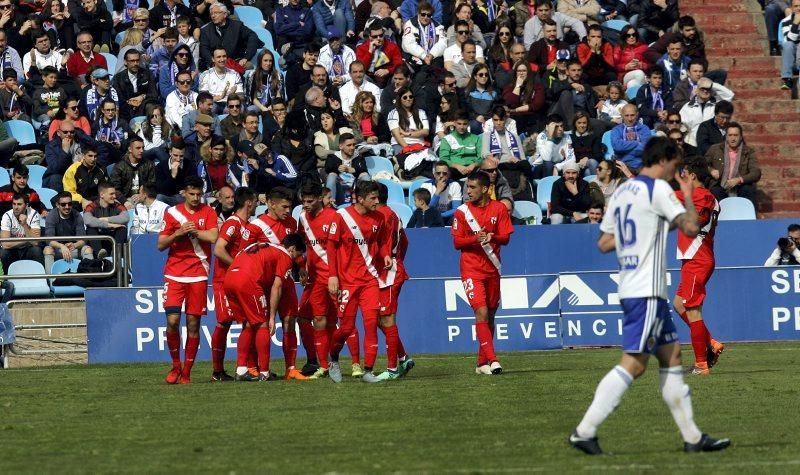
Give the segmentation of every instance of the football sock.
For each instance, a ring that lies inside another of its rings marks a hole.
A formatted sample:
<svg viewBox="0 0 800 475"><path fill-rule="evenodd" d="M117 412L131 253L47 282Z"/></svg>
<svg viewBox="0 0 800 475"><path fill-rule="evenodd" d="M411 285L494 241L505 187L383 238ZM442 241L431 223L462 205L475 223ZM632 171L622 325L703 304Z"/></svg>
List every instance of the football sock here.
<svg viewBox="0 0 800 475"><path fill-rule="evenodd" d="M402 361L403 359L404 361L407 356L407 354L401 339L399 335L399 330L395 324L395 328L397 329L397 351L398 359Z"/></svg>
<svg viewBox="0 0 800 475"><path fill-rule="evenodd" d="M328 329L323 329L321 330L315 330L315 335L314 339L316 356L321 368L328 369L329 335Z"/></svg>
<svg viewBox="0 0 800 475"><path fill-rule="evenodd" d="M688 318L686 311L679 313L680 318L688 325L692 325L691 324Z"/></svg>
<svg viewBox="0 0 800 475"><path fill-rule="evenodd" d="M226 350L229 327L217 325L214 330L211 340L212 359L213 369L214 372L220 372L224 370L224 359Z"/></svg>
<svg viewBox="0 0 800 475"><path fill-rule="evenodd" d="M386 326L381 328L385 336L387 352L387 369L392 370L397 370L397 350L399 338L398 330L396 325Z"/></svg>
<svg viewBox="0 0 800 475"><path fill-rule="evenodd" d="M689 324L691 338L691 342L695 357L696 363L707 363L707 335L708 333L705 324L703 320L698 320Z"/></svg>
<svg viewBox="0 0 800 475"><path fill-rule="evenodd" d="M242 329L237 342L237 367L255 367L255 364L251 365L252 361L251 352L254 340L254 335L253 328L249 325Z"/></svg>
<svg viewBox="0 0 800 475"><path fill-rule="evenodd" d="M265 326L261 326L256 330L255 341L257 353L259 370L263 373L268 373L270 360L270 334L269 329Z"/></svg>
<svg viewBox="0 0 800 475"><path fill-rule="evenodd" d="M180 355L180 332L171 332L167 329L166 336L167 344L169 351L173 364L173 369L180 369L181 364Z"/></svg>
<svg viewBox="0 0 800 475"><path fill-rule="evenodd" d="M247 354L248 355L247 364L249 368L257 368L258 364L257 357L257 353L255 341L255 329L253 329L251 334L250 347Z"/></svg>
<svg viewBox="0 0 800 475"><path fill-rule="evenodd" d="M368 316L365 314L364 319L365 332L364 337L364 359L365 367L369 368L373 368L377 357L378 350L377 319L377 315Z"/></svg>
<svg viewBox="0 0 800 475"><path fill-rule="evenodd" d="M592 438L596 436L598 428L615 409L618 405L622 397L633 381L633 378L627 370L618 364L601 380L596 389L594 399L576 430L577 434L581 437Z"/></svg>
<svg viewBox="0 0 800 475"><path fill-rule="evenodd" d="M359 332L356 326L353 331L348 338L347 341L348 350L351 356L352 362L355 364L360 364L360 349Z"/></svg>
<svg viewBox="0 0 800 475"><path fill-rule="evenodd" d="M185 359L183 367L182 376L186 378L190 377L191 372L199 347L200 340L199 336L195 337L187 337L185 349Z"/></svg>
<svg viewBox="0 0 800 475"><path fill-rule="evenodd" d="M297 320L300 330L300 337L307 356L307 360L310 362L317 359L315 343L316 332L311 321L304 318L298 318ZM296 358L296 351L295 356Z"/></svg>
<svg viewBox="0 0 800 475"><path fill-rule="evenodd" d="M683 440L688 443L694 444L700 441L702 434L696 425L693 419L693 412L689 387L684 383L683 376L683 368L679 366L668 368L662 368L659 370L662 393L662 397L669 408L675 421L679 428L682 435Z"/></svg>
<svg viewBox="0 0 800 475"><path fill-rule="evenodd" d="M496 357L493 346L493 339L491 331L487 322L476 322L476 334L479 342L480 348L486 360L489 362L495 361Z"/></svg>
<svg viewBox="0 0 800 475"><path fill-rule="evenodd" d="M297 346L297 334L293 331L284 333L283 344L283 352L285 360L285 365L287 370L295 367L296 360Z"/></svg>

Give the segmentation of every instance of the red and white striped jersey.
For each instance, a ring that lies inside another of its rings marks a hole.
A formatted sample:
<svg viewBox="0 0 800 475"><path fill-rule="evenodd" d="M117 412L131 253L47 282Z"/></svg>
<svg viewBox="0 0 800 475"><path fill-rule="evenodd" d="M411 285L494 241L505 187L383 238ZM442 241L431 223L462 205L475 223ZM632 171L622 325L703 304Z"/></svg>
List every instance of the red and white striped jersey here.
<svg viewBox="0 0 800 475"><path fill-rule="evenodd" d="M706 188L695 188L693 193L692 200L697 211L699 224L701 229L697 236L693 238L686 236L682 231L678 230L677 247L677 259L684 260L700 259L714 263L714 238L720 206L713 194ZM685 195L679 190L675 192L678 199L683 202Z"/></svg>
<svg viewBox="0 0 800 475"><path fill-rule="evenodd" d="M177 282L199 282L208 279L210 266L209 259L212 254L211 243L203 241L190 235L186 235L177 239L170 245L168 257L164 269L165 276ZM164 216L165 226L160 235L170 236L185 223L189 221L194 222L196 229L200 231L216 229L217 225L217 213L209 206L203 203L192 213L187 210L184 204L179 204L168 209Z"/></svg>

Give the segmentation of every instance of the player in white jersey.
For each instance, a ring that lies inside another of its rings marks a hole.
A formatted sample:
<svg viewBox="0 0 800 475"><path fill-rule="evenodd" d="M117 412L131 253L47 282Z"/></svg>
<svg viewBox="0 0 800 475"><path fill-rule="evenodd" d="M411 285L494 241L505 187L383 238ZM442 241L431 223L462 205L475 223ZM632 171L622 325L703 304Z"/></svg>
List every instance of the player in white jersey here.
<svg viewBox="0 0 800 475"><path fill-rule="evenodd" d="M680 348L674 324L669 312L666 283L666 251L667 235L670 228L678 227L688 236L695 236L699 233L698 216L692 201L693 183L687 178L675 173L681 154L678 148L665 137L654 137L647 142L643 154L644 166L639 175L619 187L610 200L602 223L598 246L603 253L616 249L620 267L619 296L624 315L623 338L623 353L620 363L607 374L598 385L593 402L569 440L573 447L591 455L602 454L596 434L599 426L614 410L633 381L644 373L650 356L655 355L659 361L661 392L684 439L684 452L694 452L722 450L730 445L730 439L713 439L699 430L694 421L689 387L684 383ZM674 175L686 200L682 206L666 181Z"/></svg>

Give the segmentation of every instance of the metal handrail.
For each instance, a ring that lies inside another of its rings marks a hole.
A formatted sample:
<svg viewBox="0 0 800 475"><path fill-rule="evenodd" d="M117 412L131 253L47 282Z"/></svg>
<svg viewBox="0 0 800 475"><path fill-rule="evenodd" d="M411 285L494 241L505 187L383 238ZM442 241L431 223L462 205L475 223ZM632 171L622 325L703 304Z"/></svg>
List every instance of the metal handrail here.
<svg viewBox="0 0 800 475"><path fill-rule="evenodd" d="M109 236L97 235L99 236L69 236L47 237L1 238L0 243L27 242L39 242L64 241L71 242L81 240L85 241L96 240L102 240L112 242L112 269L105 272L79 273L75 273L70 276L74 277L89 278L112 277L117 273L117 263L118 259L116 242L113 237ZM22 274L10 275L6 274L0 276L0 281L12 279L53 279L63 277L67 274Z"/></svg>

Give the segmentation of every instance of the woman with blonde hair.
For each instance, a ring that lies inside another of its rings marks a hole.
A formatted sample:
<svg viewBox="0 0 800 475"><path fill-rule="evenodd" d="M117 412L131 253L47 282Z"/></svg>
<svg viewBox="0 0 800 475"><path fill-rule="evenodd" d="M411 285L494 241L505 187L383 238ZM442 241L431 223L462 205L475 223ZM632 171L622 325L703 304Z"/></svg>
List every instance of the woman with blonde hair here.
<svg viewBox="0 0 800 475"><path fill-rule="evenodd" d="M350 126L356 139L356 143L363 147L369 148L374 155L391 156L392 150L388 143L391 139L391 136L386 119L377 112L375 96L369 91L361 91L355 96L352 113L350 117Z"/></svg>
<svg viewBox="0 0 800 475"><path fill-rule="evenodd" d="M135 28L131 28L127 30L120 44L120 50L117 56L116 70L110 73L115 74L125 69L125 63L124 58L127 51L133 49L142 53L140 66L144 66L144 54L145 50L142 46L144 35L143 31Z"/></svg>

